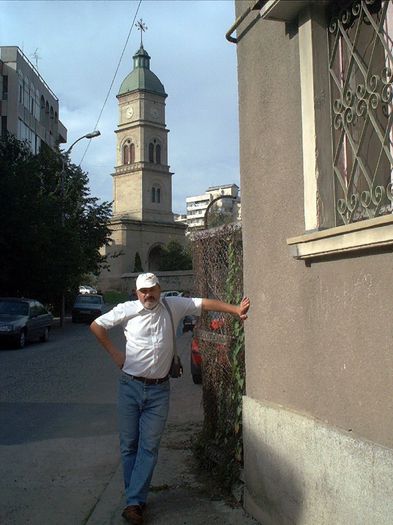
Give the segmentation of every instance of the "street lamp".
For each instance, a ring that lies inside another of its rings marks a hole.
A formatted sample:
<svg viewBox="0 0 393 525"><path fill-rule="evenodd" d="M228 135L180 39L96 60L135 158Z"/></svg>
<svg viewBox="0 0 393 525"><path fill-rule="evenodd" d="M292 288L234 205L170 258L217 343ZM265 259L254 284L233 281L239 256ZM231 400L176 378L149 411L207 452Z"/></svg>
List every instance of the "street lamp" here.
<svg viewBox="0 0 393 525"><path fill-rule="evenodd" d="M74 141L65 153L61 155L62 162L61 177L61 224L64 229L65 224L64 203L64 194L65 172L65 162L69 155L72 149L76 143L83 139L92 139L96 137L101 135L100 130L96 130L80 137ZM64 285L63 287L61 300L60 319L60 327L64 327L65 311L65 298Z"/></svg>
<svg viewBox="0 0 393 525"><path fill-rule="evenodd" d="M81 140L85 138L90 139L97 137L97 136L101 135L100 131L99 130L95 130L95 131L88 133L82 136L75 141L74 142L68 149L65 154L65 156L68 156L72 149L75 144Z"/></svg>
<svg viewBox="0 0 393 525"><path fill-rule="evenodd" d="M231 199L234 201L238 200L236 196L228 195L219 195L221 196L215 198L210 202L205 211L204 216L204 229L208 229L208 214L213 205L218 201L222 199Z"/></svg>

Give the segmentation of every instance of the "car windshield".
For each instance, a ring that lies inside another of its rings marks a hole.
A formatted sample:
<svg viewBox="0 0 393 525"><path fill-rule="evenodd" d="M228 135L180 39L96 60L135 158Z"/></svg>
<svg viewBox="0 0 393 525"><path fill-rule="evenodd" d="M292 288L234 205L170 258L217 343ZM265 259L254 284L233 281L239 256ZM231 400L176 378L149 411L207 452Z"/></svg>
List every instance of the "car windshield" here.
<svg viewBox="0 0 393 525"><path fill-rule="evenodd" d="M99 304L101 304L101 297L99 296L79 296L77 300L78 303Z"/></svg>
<svg viewBox="0 0 393 525"><path fill-rule="evenodd" d="M0 301L0 314L13 315L28 315L29 307L28 302L14 301Z"/></svg>

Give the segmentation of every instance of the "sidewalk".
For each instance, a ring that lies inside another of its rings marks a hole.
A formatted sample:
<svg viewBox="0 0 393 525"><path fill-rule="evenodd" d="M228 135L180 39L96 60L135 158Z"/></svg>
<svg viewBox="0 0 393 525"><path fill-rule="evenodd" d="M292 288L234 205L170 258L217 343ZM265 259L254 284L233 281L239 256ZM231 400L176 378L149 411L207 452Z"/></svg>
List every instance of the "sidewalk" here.
<svg viewBox="0 0 393 525"><path fill-rule="evenodd" d="M178 339L179 351L185 371L182 379L171 381L171 408L166 429L161 444L158 462L151 485L145 519L146 525L219 525L223 524L234 525L254 525L258 523L247 515L241 507L234 507L221 500L213 499L206 486L198 477L195 463L190 448L191 438L198 433L201 427L203 416L201 405L201 387L192 383L189 368L189 355L190 334L184 334ZM125 504L123 492L122 470L120 463L88 519L85 525L125 525L125 520L120 516Z"/></svg>

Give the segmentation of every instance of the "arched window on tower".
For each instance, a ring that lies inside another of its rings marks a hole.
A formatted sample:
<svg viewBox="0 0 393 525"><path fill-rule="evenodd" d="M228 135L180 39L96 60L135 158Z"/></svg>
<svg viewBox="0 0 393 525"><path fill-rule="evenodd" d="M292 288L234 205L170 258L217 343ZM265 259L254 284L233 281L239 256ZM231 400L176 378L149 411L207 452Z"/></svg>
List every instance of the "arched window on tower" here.
<svg viewBox="0 0 393 525"><path fill-rule="evenodd" d="M153 143L149 143L149 162L154 163L154 145Z"/></svg>
<svg viewBox="0 0 393 525"><path fill-rule="evenodd" d="M128 139L123 146L122 151L122 160L124 165L129 164L131 164L135 162L135 145Z"/></svg>
<svg viewBox="0 0 393 525"><path fill-rule="evenodd" d="M151 190L151 199L152 203L158 203L158 205L161 201L161 190L159 186L153 186Z"/></svg>
<svg viewBox="0 0 393 525"><path fill-rule="evenodd" d="M130 145L130 162L131 164L135 162L135 146L132 142Z"/></svg>
<svg viewBox="0 0 393 525"><path fill-rule="evenodd" d="M155 157L155 159L157 164L161 164L161 147L158 143L156 146Z"/></svg>
<svg viewBox="0 0 393 525"><path fill-rule="evenodd" d="M154 139L153 142L149 143L149 162L159 164L161 164L161 148L160 144L158 144L156 139Z"/></svg>
<svg viewBox="0 0 393 525"><path fill-rule="evenodd" d="M128 143L127 143L123 145L123 164L129 164L130 162L130 151Z"/></svg>

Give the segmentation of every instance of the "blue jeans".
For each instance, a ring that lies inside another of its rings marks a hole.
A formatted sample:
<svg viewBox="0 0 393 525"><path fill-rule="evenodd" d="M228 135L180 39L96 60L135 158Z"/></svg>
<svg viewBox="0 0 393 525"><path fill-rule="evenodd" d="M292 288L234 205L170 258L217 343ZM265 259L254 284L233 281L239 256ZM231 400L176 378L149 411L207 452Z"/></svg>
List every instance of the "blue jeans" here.
<svg viewBox="0 0 393 525"><path fill-rule="evenodd" d="M169 408L169 400L170 388L169 381L156 385L147 385L122 372L119 382L118 409L119 421L120 445L127 505L136 505L145 503L154 469L158 458L158 452L161 438L164 430Z"/></svg>

